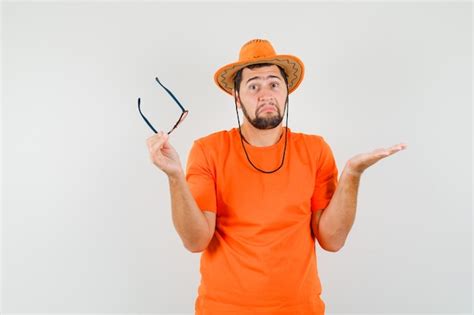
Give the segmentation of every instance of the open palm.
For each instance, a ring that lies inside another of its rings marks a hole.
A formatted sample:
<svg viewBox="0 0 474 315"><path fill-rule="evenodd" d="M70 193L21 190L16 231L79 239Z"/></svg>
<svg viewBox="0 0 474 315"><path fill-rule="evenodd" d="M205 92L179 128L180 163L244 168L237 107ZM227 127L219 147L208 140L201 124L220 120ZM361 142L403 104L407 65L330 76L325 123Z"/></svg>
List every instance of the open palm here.
<svg viewBox="0 0 474 315"><path fill-rule="evenodd" d="M362 153L354 156L347 162L346 167L347 171L352 174L357 175L361 175L366 169L380 160L393 154L399 151L403 150L407 148L407 144L401 143L386 149L384 148L378 148L371 152L366 153Z"/></svg>

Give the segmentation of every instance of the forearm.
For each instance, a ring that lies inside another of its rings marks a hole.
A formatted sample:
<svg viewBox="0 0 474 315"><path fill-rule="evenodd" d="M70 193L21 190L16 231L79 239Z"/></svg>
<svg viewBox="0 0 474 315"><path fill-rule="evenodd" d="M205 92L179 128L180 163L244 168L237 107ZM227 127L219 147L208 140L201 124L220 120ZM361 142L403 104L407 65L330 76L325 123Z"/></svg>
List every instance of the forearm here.
<svg viewBox="0 0 474 315"><path fill-rule="evenodd" d="M210 232L208 223L204 215L197 205L190 191L184 176L182 173L176 176L168 177L169 181L171 199L172 215L173 224L181 239L185 247L192 252L197 252L206 247L209 241Z"/></svg>
<svg viewBox="0 0 474 315"><path fill-rule="evenodd" d="M361 174L350 172L346 167L341 175L335 192L327 208L322 212L318 226L318 240L322 247L329 250L336 251L343 247L350 230L353 224L355 218L357 202L357 195Z"/></svg>

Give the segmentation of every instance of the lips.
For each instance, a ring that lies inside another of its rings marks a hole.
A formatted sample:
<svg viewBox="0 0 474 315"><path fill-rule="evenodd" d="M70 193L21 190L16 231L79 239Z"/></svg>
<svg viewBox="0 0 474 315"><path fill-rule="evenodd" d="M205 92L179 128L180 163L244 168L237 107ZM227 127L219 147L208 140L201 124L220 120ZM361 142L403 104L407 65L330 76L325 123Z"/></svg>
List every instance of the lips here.
<svg viewBox="0 0 474 315"><path fill-rule="evenodd" d="M275 106L271 105L264 105L260 110L259 112L273 111L277 111L276 110Z"/></svg>

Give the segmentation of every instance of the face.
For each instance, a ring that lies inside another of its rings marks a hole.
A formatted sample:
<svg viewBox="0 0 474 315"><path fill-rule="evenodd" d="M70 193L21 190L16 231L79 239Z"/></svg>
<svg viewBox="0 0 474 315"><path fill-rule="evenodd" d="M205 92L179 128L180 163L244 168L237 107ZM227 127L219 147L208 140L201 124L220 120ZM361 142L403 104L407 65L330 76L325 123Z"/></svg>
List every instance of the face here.
<svg viewBox="0 0 474 315"><path fill-rule="evenodd" d="M251 69L247 68L243 69L242 74L242 79L240 87L240 93L237 91L237 106L241 108L244 115L251 125L258 129L272 129L278 126L282 121L285 108L285 104L287 96L287 87L278 67L275 65L264 67Z"/></svg>

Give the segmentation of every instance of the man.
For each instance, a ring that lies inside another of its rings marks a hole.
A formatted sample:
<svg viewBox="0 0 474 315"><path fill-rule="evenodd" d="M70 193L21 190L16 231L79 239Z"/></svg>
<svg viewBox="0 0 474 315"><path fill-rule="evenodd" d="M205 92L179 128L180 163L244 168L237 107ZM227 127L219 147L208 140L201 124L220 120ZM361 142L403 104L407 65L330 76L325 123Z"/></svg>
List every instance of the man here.
<svg viewBox="0 0 474 315"><path fill-rule="evenodd" d="M299 58L289 55L277 55L269 41L257 39L248 42L241 48L239 60L219 69L214 78L219 87L234 98L239 127L214 133L195 141L190 151L185 176L178 154L171 145L167 134L160 132L147 140L150 156L154 164L167 174L170 187L173 223L186 248L192 252L201 252L201 280L195 305L196 314L324 314L325 304L320 298L321 290L315 250L315 240L327 251L336 252L343 247L355 217L357 193L360 179L364 170L379 160L405 148L405 144L354 156L346 164L340 178L331 149L322 136L292 132L290 128L282 126L283 114L288 119L289 94L297 88L303 78L304 66ZM237 107L242 110L244 120L241 126Z"/></svg>

